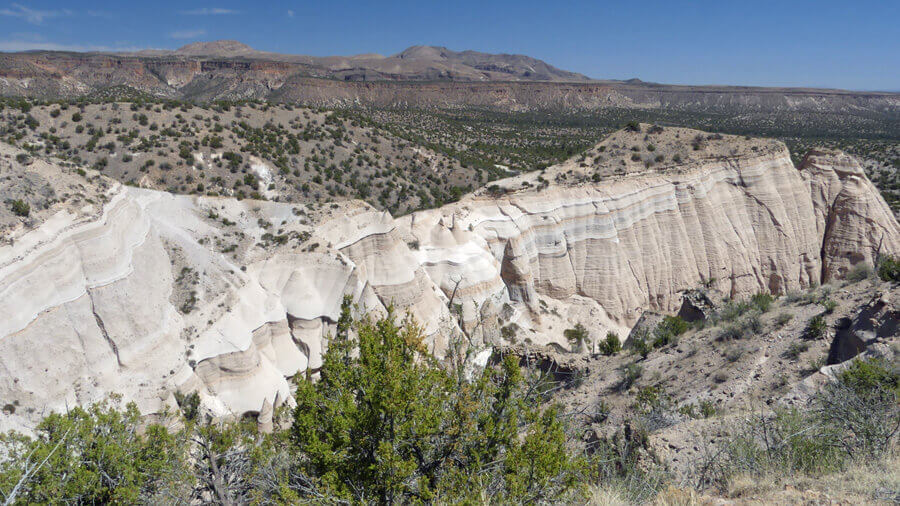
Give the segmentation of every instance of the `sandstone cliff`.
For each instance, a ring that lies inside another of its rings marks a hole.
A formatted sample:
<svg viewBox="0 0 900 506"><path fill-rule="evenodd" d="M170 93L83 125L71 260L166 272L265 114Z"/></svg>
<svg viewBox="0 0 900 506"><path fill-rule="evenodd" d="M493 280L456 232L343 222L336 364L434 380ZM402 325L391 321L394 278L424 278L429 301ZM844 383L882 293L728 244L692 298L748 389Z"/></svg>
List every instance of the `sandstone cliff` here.
<svg viewBox="0 0 900 506"><path fill-rule="evenodd" d="M642 134L619 132L583 159L507 180L444 207L396 219L355 200L321 207L183 196L125 187L90 173L84 187L104 186L102 200L67 191L52 207L37 213L29 226L9 229L0 248L0 367L0 398L17 408L0 416L0 429L25 427L49 412L118 392L149 414L175 404L174 390L199 392L205 409L216 415L271 414L271 408L291 401L288 376L315 373L344 296L350 295L361 311L383 312L390 303L423 323L431 348L440 356L463 331L479 346L511 341L570 348L561 333L579 321L597 337L612 329L624 334L645 309L676 311L682 291L705 282L737 298L761 291L783 292L842 277L852 264L900 252L900 226L853 160L839 152L812 152L799 170L792 165L787 150L779 143L718 136L701 149L686 151L680 162L651 167L606 156ZM24 170L9 159L14 149L3 147L5 172L40 170L50 182L75 177L73 170L44 164ZM680 147L700 133L670 128L655 140L661 149Z"/></svg>

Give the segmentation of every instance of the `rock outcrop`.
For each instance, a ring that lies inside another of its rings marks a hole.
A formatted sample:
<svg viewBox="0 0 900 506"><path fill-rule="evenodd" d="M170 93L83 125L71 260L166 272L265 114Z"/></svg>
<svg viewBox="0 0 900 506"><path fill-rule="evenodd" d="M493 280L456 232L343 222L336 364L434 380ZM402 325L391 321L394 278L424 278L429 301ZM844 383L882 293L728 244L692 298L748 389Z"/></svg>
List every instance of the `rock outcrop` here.
<svg viewBox="0 0 900 506"><path fill-rule="evenodd" d="M456 287L469 323L485 301L502 293L537 314L540 295L559 300L577 296L596 301L613 323L630 328L645 309L667 312L679 310L683 291L705 284L735 298L759 292L783 293L844 276L853 263L872 263L879 254L900 251L900 229L883 199L849 155L814 151L798 171L791 163L787 149L778 142L749 143L730 136L719 140L730 154L695 155L674 167L647 170L642 166L626 169L626 175L598 184L587 183L589 174L603 169L584 163L569 163L502 182L491 192L485 191L443 208L417 213L397 220L406 234L422 246L418 255L432 279L447 293ZM669 136L689 140L697 132L670 128ZM617 141L623 146L641 140L639 135ZM547 186L549 180L565 182Z"/></svg>
<svg viewBox="0 0 900 506"><path fill-rule="evenodd" d="M123 186L89 173L85 186L105 185L102 202L90 204L68 193L29 227L12 228L0 251L0 398L17 409L0 415L0 429L26 428L50 411L98 400L112 392L134 401L145 414L177 404L173 392L198 392L204 410L216 416L258 414L260 427L270 427L273 409L292 400L288 377L315 374L345 296L351 297L359 312L407 311L423 325L431 348L439 357L462 332L479 345L533 344L571 350L562 332L576 323L585 324L594 340L613 330L623 337L644 311L677 312L683 291L705 284L735 298L762 291L783 292L844 276L851 265L900 252L900 229L885 204L852 159L839 153L812 152L799 170L792 165L786 148L778 143L717 137L722 147L697 150L676 164L651 168L637 164L620 169L617 161L572 162L505 181L444 207L395 219L356 200L320 207L220 198L180 196ZM671 139L689 139L698 132L671 128ZM74 171L40 165L41 169L69 178ZM615 164L617 174L604 172L607 162Z"/></svg>
<svg viewBox="0 0 900 506"><path fill-rule="evenodd" d="M852 266L862 262L872 265L880 253L890 253L900 250L898 227L891 210L872 183L868 179L857 161L847 154L833 150L816 149L806 154L799 168L809 182L815 212L817 236L821 238L823 270L822 281L826 282L833 278L842 278Z"/></svg>
<svg viewBox="0 0 900 506"><path fill-rule="evenodd" d="M449 334L437 330L454 326L444 300L395 233L391 217L360 202L348 202L316 213L284 204L179 196L112 184L103 210L79 218L63 209L32 231L23 230L0 252L0 312L6 316L0 324L0 399L23 408L0 418L0 426L22 428L52 411L99 400L111 393L120 393L148 414L176 404L173 391L199 392L204 409L214 415L263 414L263 426L274 408L292 400L287 379L296 374L313 374L320 366L324 340L338 318L344 296L351 296L361 312L384 312L388 303L424 322L430 345L438 354L445 348Z"/></svg>

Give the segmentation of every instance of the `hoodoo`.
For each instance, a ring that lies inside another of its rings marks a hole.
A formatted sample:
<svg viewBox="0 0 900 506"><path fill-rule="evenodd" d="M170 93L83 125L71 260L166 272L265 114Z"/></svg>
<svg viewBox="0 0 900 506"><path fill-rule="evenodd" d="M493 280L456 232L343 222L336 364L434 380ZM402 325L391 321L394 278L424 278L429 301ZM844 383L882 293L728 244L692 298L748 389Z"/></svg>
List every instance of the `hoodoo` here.
<svg viewBox="0 0 900 506"><path fill-rule="evenodd" d="M424 326L432 351L440 357L453 337L463 332L485 348L506 341L569 347L562 330L580 321L596 332L629 329L646 309L675 312L683 291L705 284L737 298L763 291L781 293L844 277L853 265L900 252L900 229L889 208L852 157L837 151L814 150L795 168L783 143L674 128L616 132L585 155L550 168L500 181L453 204L396 219L359 201L312 206L211 197L182 196L122 186L96 174L76 180L72 170L38 160L29 169L45 190L58 194L55 205L32 216L27 227L7 228L0 258L0 398L24 408L0 419L0 429L26 428L51 411L95 401L114 391L137 403L143 413L152 413L174 404L174 391L198 391L203 407L218 416L260 413L270 422L273 407L293 402L285 379L299 372L315 372L346 295L363 311L383 312L389 304L408 312ZM666 162L651 167L620 156L646 137ZM23 175L25 168L8 156L0 159L4 172ZM15 149L4 145L3 155L15 155Z"/></svg>

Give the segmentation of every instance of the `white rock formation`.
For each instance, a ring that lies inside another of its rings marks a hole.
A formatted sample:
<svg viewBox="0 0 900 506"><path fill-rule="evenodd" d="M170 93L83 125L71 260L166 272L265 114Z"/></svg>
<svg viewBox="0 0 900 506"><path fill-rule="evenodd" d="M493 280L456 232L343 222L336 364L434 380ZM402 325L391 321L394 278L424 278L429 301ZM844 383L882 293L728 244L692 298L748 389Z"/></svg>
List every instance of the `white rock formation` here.
<svg viewBox="0 0 900 506"><path fill-rule="evenodd" d="M681 291L706 282L735 297L766 290L781 292L843 276L853 263L900 251L900 229L883 200L852 159L840 153L814 152L797 171L783 145L728 156L694 159L671 169L630 173L601 183L541 184L534 173L499 183L513 190L498 198L479 191L454 204L396 219L359 201L321 207L181 196L109 184L103 207L75 210L62 205L34 228L14 230L0 250L0 400L16 408L0 414L0 429L26 429L47 412L98 400L112 392L134 401L145 414L174 405L174 390L200 392L203 407L215 415L260 414L261 427L271 424L272 409L292 400L288 377L315 373L346 294L364 311L383 312L388 304L409 312L424 325L432 351L441 356L460 327L476 341L491 344L505 339L568 347L562 331L581 321L597 339L611 329L624 336L644 309L676 311ZM572 172L572 163L547 170L542 177Z"/></svg>

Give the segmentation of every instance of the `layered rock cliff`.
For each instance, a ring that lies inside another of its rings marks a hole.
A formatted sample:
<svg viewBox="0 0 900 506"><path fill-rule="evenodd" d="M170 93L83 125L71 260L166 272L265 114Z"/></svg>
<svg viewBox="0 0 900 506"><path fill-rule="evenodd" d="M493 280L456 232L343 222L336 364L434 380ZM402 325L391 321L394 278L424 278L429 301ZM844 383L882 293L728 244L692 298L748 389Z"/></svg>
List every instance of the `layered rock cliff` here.
<svg viewBox="0 0 900 506"><path fill-rule="evenodd" d="M31 226L10 229L0 250L0 366L0 398L13 407L0 416L0 428L25 428L48 412L119 393L149 414L175 404L174 391L199 391L204 408L216 415L269 414L273 406L292 402L288 378L298 373L315 374L344 297L350 296L361 312L382 312L391 304L423 323L430 347L439 357L462 332L480 347L512 341L569 348L562 331L581 322L597 337L612 329L623 335L645 309L675 311L682 291L705 283L737 298L765 290L780 293L843 277L853 264L900 252L900 228L883 201L852 159L838 152L813 151L797 170L781 143L716 136L691 150L688 139L699 145L698 132L670 128L653 138L660 152L688 148L667 164L634 163L612 156L644 134L619 132L581 159L498 183L448 206L395 219L358 201L319 206L183 196L125 187L89 173L85 186L106 185L101 202L70 194L36 216ZM72 169L40 165L51 181L74 177ZM15 172L12 160L0 159Z"/></svg>

